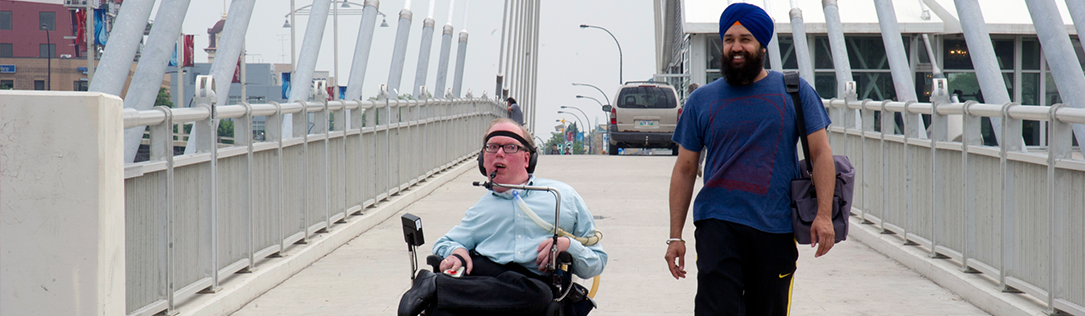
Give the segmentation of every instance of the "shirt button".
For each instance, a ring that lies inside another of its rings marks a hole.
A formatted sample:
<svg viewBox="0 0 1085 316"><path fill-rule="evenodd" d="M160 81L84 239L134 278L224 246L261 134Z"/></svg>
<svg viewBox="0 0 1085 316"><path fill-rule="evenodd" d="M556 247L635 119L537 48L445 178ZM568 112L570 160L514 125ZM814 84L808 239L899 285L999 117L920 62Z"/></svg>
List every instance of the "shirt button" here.
<svg viewBox="0 0 1085 316"><path fill-rule="evenodd" d="M522 235L518 235L517 238L522 238Z"/></svg>

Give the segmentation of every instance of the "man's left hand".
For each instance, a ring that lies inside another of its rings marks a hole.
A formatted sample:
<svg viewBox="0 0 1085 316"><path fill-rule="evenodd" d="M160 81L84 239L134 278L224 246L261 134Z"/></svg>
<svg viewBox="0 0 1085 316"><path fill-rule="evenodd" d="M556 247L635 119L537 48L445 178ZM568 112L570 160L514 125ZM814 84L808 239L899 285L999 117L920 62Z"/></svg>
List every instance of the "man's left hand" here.
<svg viewBox="0 0 1085 316"><path fill-rule="evenodd" d="M537 247L538 257L537 255L536 263L539 271L545 272L550 259L550 249L554 239L552 238L547 238ZM570 239L566 237L558 237L558 253L568 250L570 243Z"/></svg>
<svg viewBox="0 0 1085 316"><path fill-rule="evenodd" d="M815 254L815 258L826 254L835 245L835 232L833 227L831 217L818 215L815 219L811 226L811 230L810 234L811 238L811 247L817 246L818 248Z"/></svg>

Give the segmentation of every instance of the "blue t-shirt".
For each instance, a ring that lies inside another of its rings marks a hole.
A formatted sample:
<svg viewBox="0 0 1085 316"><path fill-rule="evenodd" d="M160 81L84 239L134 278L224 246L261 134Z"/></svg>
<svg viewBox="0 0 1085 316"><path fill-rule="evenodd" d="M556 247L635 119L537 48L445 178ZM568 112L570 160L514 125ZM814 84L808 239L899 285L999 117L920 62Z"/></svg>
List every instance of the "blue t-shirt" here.
<svg viewBox="0 0 1085 316"><path fill-rule="evenodd" d="M782 73L769 71L767 77L746 86L732 86L724 80L717 80L696 90L688 97L672 140L684 148L693 151L707 150L704 171L704 185L694 201L694 221L709 218L733 222L771 233L792 233L790 210L790 181L799 177L797 152L796 115L792 99L785 89ZM801 80L800 91L806 124L807 134L826 128L831 122L816 91L805 81Z"/></svg>

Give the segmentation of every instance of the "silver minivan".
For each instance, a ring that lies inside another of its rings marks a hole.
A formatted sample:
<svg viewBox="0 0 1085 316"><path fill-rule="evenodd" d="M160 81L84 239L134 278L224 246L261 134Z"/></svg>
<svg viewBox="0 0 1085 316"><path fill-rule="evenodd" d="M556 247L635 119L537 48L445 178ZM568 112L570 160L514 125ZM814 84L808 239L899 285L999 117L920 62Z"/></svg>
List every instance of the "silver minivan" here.
<svg viewBox="0 0 1085 316"><path fill-rule="evenodd" d="M667 148L673 150L673 154L677 155L677 146L671 139L676 127L677 122L682 110L679 104L677 94L674 88L670 85L658 82L628 82L618 90L614 105L610 109L609 143L608 151L609 155L617 155L620 148Z"/></svg>

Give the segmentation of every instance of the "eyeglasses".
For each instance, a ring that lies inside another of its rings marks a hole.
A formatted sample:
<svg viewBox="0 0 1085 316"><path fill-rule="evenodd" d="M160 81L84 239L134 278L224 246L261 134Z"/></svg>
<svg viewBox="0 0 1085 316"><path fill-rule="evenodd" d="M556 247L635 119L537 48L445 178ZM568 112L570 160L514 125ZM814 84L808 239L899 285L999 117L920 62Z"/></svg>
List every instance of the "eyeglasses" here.
<svg viewBox="0 0 1085 316"><path fill-rule="evenodd" d="M499 149L503 149L506 154L513 154L517 153L521 150L527 150L527 149L518 145L514 144L507 144L503 145L495 144L485 144L484 149L487 153L496 153Z"/></svg>

